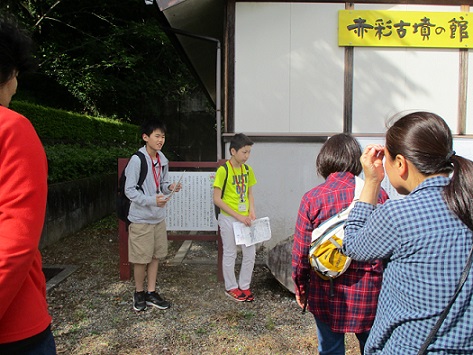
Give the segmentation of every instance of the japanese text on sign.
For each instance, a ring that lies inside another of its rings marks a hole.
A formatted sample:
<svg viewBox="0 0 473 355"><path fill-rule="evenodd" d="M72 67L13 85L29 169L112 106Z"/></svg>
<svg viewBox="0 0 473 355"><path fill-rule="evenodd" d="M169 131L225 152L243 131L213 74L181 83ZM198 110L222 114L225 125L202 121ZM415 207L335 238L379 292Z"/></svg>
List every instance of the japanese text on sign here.
<svg viewBox="0 0 473 355"><path fill-rule="evenodd" d="M182 175L182 189L173 195L166 205L166 220L167 230L174 231L214 231L218 230L218 225L215 217L213 199L213 183L215 179L215 172L169 172L170 180L175 183Z"/></svg>
<svg viewBox="0 0 473 355"><path fill-rule="evenodd" d="M339 46L365 46L388 47L416 47L439 48L473 48L473 39L469 35L469 13L441 12L418 12L342 10L339 13Z"/></svg>

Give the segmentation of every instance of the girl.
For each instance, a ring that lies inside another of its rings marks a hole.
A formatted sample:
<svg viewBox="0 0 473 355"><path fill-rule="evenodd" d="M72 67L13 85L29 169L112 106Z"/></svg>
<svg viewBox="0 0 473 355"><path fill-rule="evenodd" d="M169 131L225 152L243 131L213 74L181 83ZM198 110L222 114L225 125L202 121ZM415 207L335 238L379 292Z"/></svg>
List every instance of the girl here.
<svg viewBox="0 0 473 355"><path fill-rule="evenodd" d="M355 185L355 176L359 175L362 169L360 161L361 149L355 138L348 134L338 134L331 137L322 147L316 162L318 174L326 179L324 183L315 187L304 195L301 201L295 230L292 259L293 277L296 287L295 293L298 304L303 308L306 302L309 311L314 315L317 327L319 350L320 355L345 355L344 333L355 333L360 343L360 351L363 355L363 349L375 316L378 297L381 286L383 265L380 260L371 260L367 262L352 262L346 272L331 282L320 277L314 272L309 264L308 257L312 231L325 221L350 205L354 197ZM382 190L378 195L380 204L387 199L387 194Z"/></svg>

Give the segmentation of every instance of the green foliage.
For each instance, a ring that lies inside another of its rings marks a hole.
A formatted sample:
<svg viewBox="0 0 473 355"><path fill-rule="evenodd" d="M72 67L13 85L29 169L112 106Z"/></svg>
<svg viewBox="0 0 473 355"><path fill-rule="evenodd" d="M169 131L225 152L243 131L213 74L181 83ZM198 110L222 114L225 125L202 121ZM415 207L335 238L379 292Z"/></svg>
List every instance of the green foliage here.
<svg viewBox="0 0 473 355"><path fill-rule="evenodd" d="M99 175L117 173L117 159L121 157L130 157L137 149L137 147L114 147L110 148L89 146L84 147L76 144L58 144L60 145L45 146L46 156L47 154L49 168L48 183L53 183L69 181Z"/></svg>
<svg viewBox="0 0 473 355"><path fill-rule="evenodd" d="M141 139L139 130L137 126L117 120L78 114L62 110L49 108L34 104L14 100L11 104L12 109L22 114L32 122L39 136L42 140L44 144L55 144L59 143L89 145L109 147L135 147L140 144Z"/></svg>
<svg viewBox="0 0 473 355"><path fill-rule="evenodd" d="M10 108L22 114L30 120L44 144L49 166L48 182L53 183L69 181L99 175L117 173L117 159L121 157L130 157L142 144L138 126L115 120L99 117L93 117L45 107L20 101L12 101Z"/></svg>
<svg viewBox="0 0 473 355"><path fill-rule="evenodd" d="M157 9L153 6L146 6L143 0L121 0L107 1L85 0L78 1L56 0L1 0L0 5L0 13L8 12L14 14L23 27L29 30L38 48L37 55L40 73L54 80L81 104L81 111L97 116L120 117L139 124L146 119L160 115L163 102L183 98L197 88L197 83L181 60L164 32L160 29L157 19ZM69 109L55 92L51 92L41 103L50 106ZM27 97L42 97L33 93ZM31 90L41 91L40 86Z"/></svg>

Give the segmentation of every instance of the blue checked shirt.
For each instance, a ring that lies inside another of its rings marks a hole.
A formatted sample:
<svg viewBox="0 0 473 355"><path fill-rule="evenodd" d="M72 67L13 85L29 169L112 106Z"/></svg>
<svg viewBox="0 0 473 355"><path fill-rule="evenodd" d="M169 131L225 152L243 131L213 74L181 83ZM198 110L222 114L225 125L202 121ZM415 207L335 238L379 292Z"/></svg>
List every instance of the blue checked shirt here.
<svg viewBox="0 0 473 355"><path fill-rule="evenodd" d="M433 177L427 179L403 199L390 201L376 208L369 204L358 202L350 214L346 227L343 249L346 254L355 259L364 261L379 258L387 259L375 321L365 348L365 354L416 354L453 294L466 262L472 243L472 231L452 212L448 208L442 196L442 190L449 181L447 177ZM473 279L470 275L433 342L428 349L436 354L473 354Z"/></svg>

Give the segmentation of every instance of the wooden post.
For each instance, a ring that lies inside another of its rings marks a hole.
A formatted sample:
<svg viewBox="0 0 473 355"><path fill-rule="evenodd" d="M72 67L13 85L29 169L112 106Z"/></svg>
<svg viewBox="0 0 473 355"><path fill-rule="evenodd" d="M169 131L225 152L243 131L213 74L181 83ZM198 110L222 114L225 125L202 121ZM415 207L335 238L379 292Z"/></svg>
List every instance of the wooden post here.
<svg viewBox="0 0 473 355"><path fill-rule="evenodd" d="M120 276L120 280L129 280L131 277L131 268L130 264L128 260L128 233L126 223L123 221L119 220L119 251L120 263L119 268ZM128 161L129 160L121 157L118 161L118 181L119 181L122 172L125 168ZM117 187L118 183L117 181Z"/></svg>

